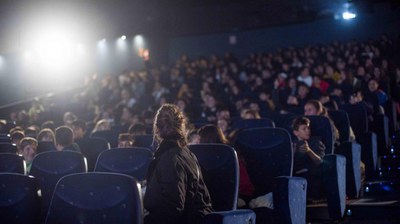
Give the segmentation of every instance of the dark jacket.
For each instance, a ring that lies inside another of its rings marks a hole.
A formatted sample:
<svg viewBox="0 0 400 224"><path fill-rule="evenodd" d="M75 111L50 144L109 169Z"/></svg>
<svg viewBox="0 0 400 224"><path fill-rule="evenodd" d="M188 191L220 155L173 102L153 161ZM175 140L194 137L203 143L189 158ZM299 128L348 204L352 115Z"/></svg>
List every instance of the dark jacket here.
<svg viewBox="0 0 400 224"><path fill-rule="evenodd" d="M204 216L212 211L211 204L211 199L202 177L201 171L196 158L186 147L180 148L175 142L169 141L162 141L155 154L155 158L150 165L147 176L147 187L144 199L144 207L150 213L145 218L145 224L184 224L201 223Z"/></svg>

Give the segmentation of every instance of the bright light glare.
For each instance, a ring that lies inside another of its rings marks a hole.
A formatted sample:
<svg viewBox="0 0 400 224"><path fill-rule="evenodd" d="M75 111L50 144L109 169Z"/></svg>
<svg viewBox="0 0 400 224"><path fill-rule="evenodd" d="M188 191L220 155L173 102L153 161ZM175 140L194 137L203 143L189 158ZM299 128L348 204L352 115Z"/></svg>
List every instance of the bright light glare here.
<svg viewBox="0 0 400 224"><path fill-rule="evenodd" d="M139 35L136 35L134 39L134 42L136 46L141 47L144 45L144 40L143 36Z"/></svg>
<svg viewBox="0 0 400 224"><path fill-rule="evenodd" d="M124 35L122 35L121 38L121 40L126 40L126 36Z"/></svg>
<svg viewBox="0 0 400 224"><path fill-rule="evenodd" d="M86 49L84 45L80 43L78 45L77 43L76 49L77 53L81 55L86 53Z"/></svg>
<svg viewBox="0 0 400 224"><path fill-rule="evenodd" d="M347 11L342 13L342 18L346 20L348 20L356 18L356 14L354 13L352 13Z"/></svg>
<svg viewBox="0 0 400 224"><path fill-rule="evenodd" d="M24 56L25 59L30 60L32 57L32 52L30 50L26 50L28 51L25 51Z"/></svg>
<svg viewBox="0 0 400 224"><path fill-rule="evenodd" d="M53 69L57 69L64 65L71 59L70 54L71 45L69 41L60 36L54 36L43 43L41 50L41 54L42 62L46 67Z"/></svg>

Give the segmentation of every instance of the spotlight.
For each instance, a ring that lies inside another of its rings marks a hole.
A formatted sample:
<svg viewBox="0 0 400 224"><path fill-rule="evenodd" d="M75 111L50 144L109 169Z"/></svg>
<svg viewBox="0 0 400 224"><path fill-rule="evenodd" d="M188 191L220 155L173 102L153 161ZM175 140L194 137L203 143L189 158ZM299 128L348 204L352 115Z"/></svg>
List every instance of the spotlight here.
<svg viewBox="0 0 400 224"><path fill-rule="evenodd" d="M120 38L122 39L120 40L126 40L126 36L124 35L123 34Z"/></svg>
<svg viewBox="0 0 400 224"><path fill-rule="evenodd" d="M134 39L134 42L137 47L143 47L144 43L144 39L143 36L139 35L136 35Z"/></svg>
<svg viewBox="0 0 400 224"><path fill-rule="evenodd" d="M354 13L347 11L342 13L342 17L344 20L348 20L356 18L357 15Z"/></svg>

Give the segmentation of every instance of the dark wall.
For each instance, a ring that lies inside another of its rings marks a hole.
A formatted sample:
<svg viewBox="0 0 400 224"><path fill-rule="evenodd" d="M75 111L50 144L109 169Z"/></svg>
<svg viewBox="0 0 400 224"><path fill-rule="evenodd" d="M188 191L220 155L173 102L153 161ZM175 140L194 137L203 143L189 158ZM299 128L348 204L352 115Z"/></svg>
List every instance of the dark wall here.
<svg viewBox="0 0 400 224"><path fill-rule="evenodd" d="M169 61L173 62L183 54L187 54L190 57L207 56L211 54L222 54L225 52L233 52L239 57L244 57L251 52L265 52L272 51L279 47L298 46L302 46L307 44L324 43L328 43L336 40L341 41L345 41L353 39L362 40L379 37L382 33L386 33L390 36L400 35L400 15L399 11L384 10L381 12L376 12L373 14L367 14L359 15L353 20L349 21L330 19L326 19L304 24L300 24L281 27L275 27L259 30L240 32L224 33L212 35L181 37L175 38L170 41ZM236 36L236 44L230 44L230 37Z"/></svg>

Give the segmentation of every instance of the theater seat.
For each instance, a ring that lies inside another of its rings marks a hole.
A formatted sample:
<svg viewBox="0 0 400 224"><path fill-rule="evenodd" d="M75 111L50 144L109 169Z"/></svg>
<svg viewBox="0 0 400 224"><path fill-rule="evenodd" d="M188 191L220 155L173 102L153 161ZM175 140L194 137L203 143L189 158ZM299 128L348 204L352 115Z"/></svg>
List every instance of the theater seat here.
<svg viewBox="0 0 400 224"><path fill-rule="evenodd" d="M91 134L90 137L93 138L93 137L106 139L110 144L111 147L114 148L118 146L118 138L119 134L117 131L111 130L103 130L101 131L97 131Z"/></svg>
<svg viewBox="0 0 400 224"><path fill-rule="evenodd" d="M88 166L88 171L91 172L93 171L97 160L100 153L110 148L110 144L105 139L101 138L91 137L93 138L85 138L77 140L76 143L78 144L82 154L86 157Z"/></svg>
<svg viewBox="0 0 400 224"><path fill-rule="evenodd" d="M26 173L26 164L23 157L19 155L12 153L0 153L0 173L6 173L4 172L11 173L17 173L25 175Z"/></svg>
<svg viewBox="0 0 400 224"><path fill-rule="evenodd" d="M147 170L153 158L153 154L150 150L146 148L137 147L135 148L111 148L113 149L103 151L99 156L94 170L96 172L109 172L125 174L135 178L140 181L144 180L146 178Z"/></svg>
<svg viewBox="0 0 400 224"><path fill-rule="evenodd" d="M257 216L258 223L269 223L271 219L276 223L305 223L306 205L306 198L307 184L305 178L296 177L292 177L293 156L291 144L291 138L289 134L285 129L279 128L254 128L240 131L236 141L235 146L244 158L249 175L256 191L256 196L264 195L273 191L273 201L275 209L267 214L267 209L260 210L255 208Z"/></svg>
<svg viewBox="0 0 400 224"><path fill-rule="evenodd" d="M143 224L143 208L140 190L135 179L127 175L111 173L94 173L84 173L68 175L60 179L55 189L46 220L46 224L51 224L55 223L60 224L80 223L91 224L101 224L118 223L123 224L127 223L132 224Z"/></svg>
<svg viewBox="0 0 400 224"><path fill-rule="evenodd" d="M197 158L204 178L205 183L210 193L212 201L213 209L216 211L206 215L204 223L207 224L216 224L255 223L255 214L252 210L246 209L236 209L238 197L239 177L239 167L236 152L232 147L222 144L197 144L193 145L190 145L189 148Z"/></svg>
<svg viewBox="0 0 400 224"><path fill-rule="evenodd" d="M233 122L231 129L233 130L238 129L252 128L263 127L275 127L275 126L274 122L270 119L266 118L263 118L259 119L237 119L237 120Z"/></svg>
<svg viewBox="0 0 400 224"><path fill-rule="evenodd" d="M16 145L8 142L0 142L0 153L17 153L17 149Z"/></svg>
<svg viewBox="0 0 400 224"><path fill-rule="evenodd" d="M82 154L77 152L71 151L51 151L49 152L44 152L37 155L34 159L31 166L30 175L34 176L38 180L41 191L42 210L42 214L45 218L53 193L54 189L59 179L64 176L69 174L76 173L87 172L87 167L86 162Z"/></svg>
<svg viewBox="0 0 400 224"><path fill-rule="evenodd" d="M38 182L34 177L21 174L13 173L0 173L0 223L25 224L40 224L40 200L38 194Z"/></svg>

